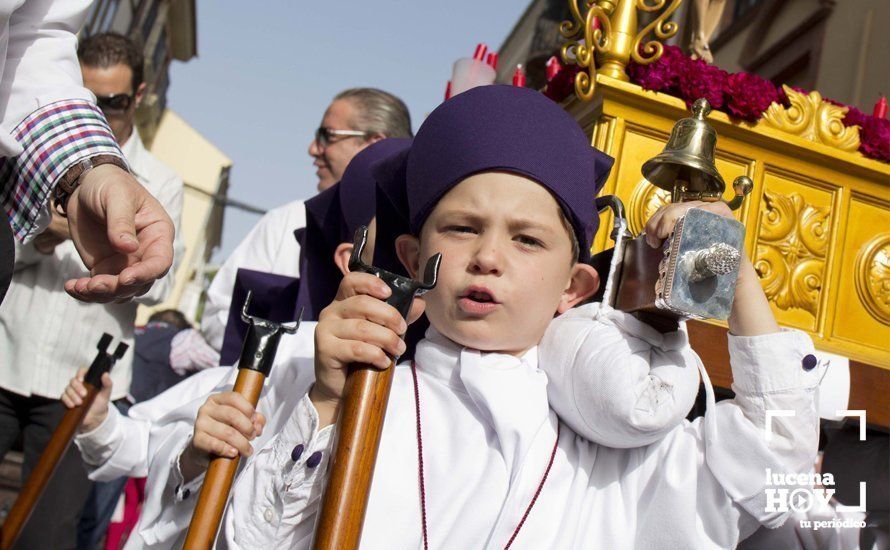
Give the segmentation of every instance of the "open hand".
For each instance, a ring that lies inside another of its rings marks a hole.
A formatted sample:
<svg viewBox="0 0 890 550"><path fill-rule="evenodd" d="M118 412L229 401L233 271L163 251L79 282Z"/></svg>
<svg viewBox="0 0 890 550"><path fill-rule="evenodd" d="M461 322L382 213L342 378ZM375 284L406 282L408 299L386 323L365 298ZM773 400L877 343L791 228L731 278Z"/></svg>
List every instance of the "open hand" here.
<svg viewBox="0 0 890 550"><path fill-rule="evenodd" d="M128 173L113 165L104 164L87 171L80 186L75 189L68 202L67 211L70 233L75 246L91 276L67 281L64 289L72 296L85 302L100 302L123 301L146 293L157 279L165 275L173 260L174 225L161 204Z"/></svg>

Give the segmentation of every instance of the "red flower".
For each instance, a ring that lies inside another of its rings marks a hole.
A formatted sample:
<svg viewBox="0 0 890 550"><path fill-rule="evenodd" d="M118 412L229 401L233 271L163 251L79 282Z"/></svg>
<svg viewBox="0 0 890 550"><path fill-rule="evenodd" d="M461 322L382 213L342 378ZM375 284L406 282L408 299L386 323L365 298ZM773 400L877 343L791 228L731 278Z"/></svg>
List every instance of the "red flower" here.
<svg viewBox="0 0 890 550"><path fill-rule="evenodd" d="M548 81L543 91L544 95L558 103L561 102L574 92L575 80L575 76L580 72L581 68L575 65L562 66L552 79Z"/></svg>
<svg viewBox="0 0 890 550"><path fill-rule="evenodd" d="M860 127L860 145L859 149L865 156L886 162L890 162L890 120L867 115L852 107L851 111L856 111L862 117L857 123Z"/></svg>
<svg viewBox="0 0 890 550"><path fill-rule="evenodd" d="M726 87L728 76L727 72L713 65L709 65L702 60L694 60L690 59L679 76L679 89L681 98L690 106L699 98L706 98L713 109L721 109L724 104L724 91Z"/></svg>
<svg viewBox="0 0 890 550"><path fill-rule="evenodd" d="M731 115L744 120L754 122L758 120L772 103L780 101L778 91L772 83L756 75L748 73L737 73L729 76L727 80L726 94L728 98L727 109Z"/></svg>
<svg viewBox="0 0 890 550"><path fill-rule="evenodd" d="M678 88L679 75L684 72L684 68L689 60L678 47L668 45L664 47L664 51L661 57L653 63L641 65L631 61L628 67L628 73L632 82L639 84L643 89L661 92L675 92Z"/></svg>

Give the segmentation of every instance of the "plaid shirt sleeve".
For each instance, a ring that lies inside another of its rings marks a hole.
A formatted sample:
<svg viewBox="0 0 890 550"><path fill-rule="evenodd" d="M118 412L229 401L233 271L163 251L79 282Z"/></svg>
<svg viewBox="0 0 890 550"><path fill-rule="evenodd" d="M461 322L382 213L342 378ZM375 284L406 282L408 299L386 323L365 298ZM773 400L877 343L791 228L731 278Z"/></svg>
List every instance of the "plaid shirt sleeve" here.
<svg viewBox="0 0 890 550"><path fill-rule="evenodd" d="M71 167L84 159L103 154L112 154L125 160L101 111L93 103L83 100L66 100L48 104L30 114L13 130L13 136L24 149L20 156L0 158L0 203L8 215L10 225L17 238L24 242L36 235L41 229L38 222L42 217L48 221L48 216L41 216L46 210L52 191L62 175Z"/></svg>

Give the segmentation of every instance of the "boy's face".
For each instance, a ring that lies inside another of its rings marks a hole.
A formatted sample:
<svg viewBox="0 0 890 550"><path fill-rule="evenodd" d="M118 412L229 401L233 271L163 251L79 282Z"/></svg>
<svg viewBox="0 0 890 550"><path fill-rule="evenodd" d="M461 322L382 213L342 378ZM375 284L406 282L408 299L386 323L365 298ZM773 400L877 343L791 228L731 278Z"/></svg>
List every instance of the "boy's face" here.
<svg viewBox="0 0 890 550"><path fill-rule="evenodd" d="M443 256L437 288L425 295L426 313L432 325L450 339L464 346L486 351L495 351L519 355L538 344L554 314L566 310L594 292L598 283L595 271L587 265L573 263L571 238L561 218L558 204L549 191L534 181L512 173L486 172L471 176L450 190L438 203L422 228L419 241L412 236L400 236L398 244L400 256L413 276L434 253L441 252Z"/></svg>

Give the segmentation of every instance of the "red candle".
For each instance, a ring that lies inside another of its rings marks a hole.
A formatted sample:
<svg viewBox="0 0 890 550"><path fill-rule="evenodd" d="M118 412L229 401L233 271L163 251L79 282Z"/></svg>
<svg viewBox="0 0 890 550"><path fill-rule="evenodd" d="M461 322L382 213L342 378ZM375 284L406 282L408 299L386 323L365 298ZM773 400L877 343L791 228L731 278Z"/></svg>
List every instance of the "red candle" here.
<svg viewBox="0 0 890 550"><path fill-rule="evenodd" d="M558 58L556 56L552 56L546 63L546 79L548 82L552 80L559 73L562 68Z"/></svg>
<svg viewBox="0 0 890 550"><path fill-rule="evenodd" d="M523 68L521 64L518 64L514 72L512 82L513 86L522 87L526 87L526 76Z"/></svg>
<svg viewBox="0 0 890 550"><path fill-rule="evenodd" d="M882 95L875 105L873 111L873 116L884 120L887 116L888 108L888 102L886 97Z"/></svg>
<svg viewBox="0 0 890 550"><path fill-rule="evenodd" d="M473 58L480 61L485 61L487 50L488 49L486 45L482 43L478 43L475 50Z"/></svg>
<svg viewBox="0 0 890 550"><path fill-rule="evenodd" d="M488 54L486 63L493 68L497 70L498 58L498 53L494 52L492 52Z"/></svg>

